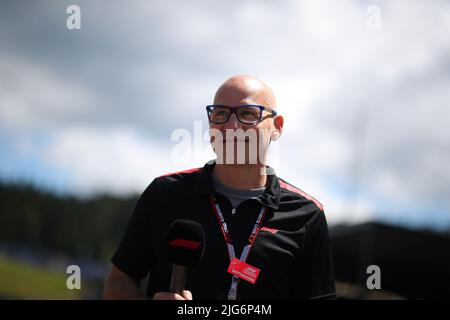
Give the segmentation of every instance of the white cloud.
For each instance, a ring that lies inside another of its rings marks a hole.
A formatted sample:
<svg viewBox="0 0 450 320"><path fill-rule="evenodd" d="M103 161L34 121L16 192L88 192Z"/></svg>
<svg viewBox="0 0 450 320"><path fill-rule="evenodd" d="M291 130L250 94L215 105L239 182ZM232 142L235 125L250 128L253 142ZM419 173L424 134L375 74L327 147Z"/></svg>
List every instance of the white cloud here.
<svg viewBox="0 0 450 320"><path fill-rule="evenodd" d="M18 57L6 56L0 56L0 123L2 127L14 130L25 130L36 129L41 130L59 126L61 118L74 117L82 118L88 116L96 102L90 91L79 84L73 83L66 78L70 75L55 74L51 68Z"/></svg>
<svg viewBox="0 0 450 320"><path fill-rule="evenodd" d="M167 149L151 139L145 139L138 135L134 131L127 128L117 128L109 130L97 130L90 128L74 128L65 130L55 136L51 144L42 151L44 159L58 169L69 170L74 176L73 188L76 193L87 195L96 191L122 193L141 192L150 183L153 178L162 174L161 168L169 169L170 163L167 157Z"/></svg>

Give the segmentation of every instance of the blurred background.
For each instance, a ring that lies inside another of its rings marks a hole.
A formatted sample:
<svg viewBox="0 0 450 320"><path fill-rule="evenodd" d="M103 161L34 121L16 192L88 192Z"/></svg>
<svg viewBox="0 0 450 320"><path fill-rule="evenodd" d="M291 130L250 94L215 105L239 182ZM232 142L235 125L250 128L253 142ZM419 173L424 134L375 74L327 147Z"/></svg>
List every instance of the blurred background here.
<svg viewBox="0 0 450 320"><path fill-rule="evenodd" d="M450 297L450 128L450 2L441 0L382 1L344 0L340 2L311 0L298 1L240 0L220 1L29 1L5 0L0 2L0 299L100 299L102 286L111 256L119 242L138 196L157 175L199 166L215 157L207 142L198 137L208 130L204 106L211 103L217 86L234 74L251 74L267 82L275 91L279 111L286 117L283 138L274 144L271 164L279 175L323 202L332 239L338 294L341 299L422 299ZM82 268L81 290L66 289L66 267L75 264ZM381 290L366 290L367 266L374 264L381 268ZM172 134L179 129L191 136L192 153L173 153L180 141ZM75 3L80 9L80 29L69 29L67 8Z"/></svg>

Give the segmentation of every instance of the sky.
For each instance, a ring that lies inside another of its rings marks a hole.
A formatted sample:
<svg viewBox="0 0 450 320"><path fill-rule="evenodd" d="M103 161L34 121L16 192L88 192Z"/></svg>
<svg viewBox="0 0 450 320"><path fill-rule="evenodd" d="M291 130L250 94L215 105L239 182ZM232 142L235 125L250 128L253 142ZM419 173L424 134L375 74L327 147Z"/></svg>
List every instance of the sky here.
<svg viewBox="0 0 450 320"><path fill-rule="evenodd" d="M285 118L284 134L273 144L271 164L279 176L323 202L329 224L352 223L375 220L417 228L450 229L450 128L450 2L437 0L385 1L344 0L340 1L270 1L266 0L196 1L0 1L0 180L30 182L48 190L85 197L104 192L121 195L142 192L155 177L173 171L202 166L215 156L204 136L208 128L204 107L212 102L216 90L223 81L235 74L252 74L271 86L277 98L277 109ZM80 7L81 29L67 29L67 7L74 4ZM182 137L192 149L181 155L174 152Z"/></svg>

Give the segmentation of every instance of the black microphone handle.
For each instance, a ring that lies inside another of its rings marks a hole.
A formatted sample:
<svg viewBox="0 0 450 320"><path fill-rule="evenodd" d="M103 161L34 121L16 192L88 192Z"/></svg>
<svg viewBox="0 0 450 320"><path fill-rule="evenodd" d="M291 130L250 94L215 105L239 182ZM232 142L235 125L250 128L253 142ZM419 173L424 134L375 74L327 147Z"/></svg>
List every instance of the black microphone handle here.
<svg viewBox="0 0 450 320"><path fill-rule="evenodd" d="M173 264L172 268L172 272L170 286L170 292L179 293L182 297L185 286L187 271L187 267L185 266Z"/></svg>

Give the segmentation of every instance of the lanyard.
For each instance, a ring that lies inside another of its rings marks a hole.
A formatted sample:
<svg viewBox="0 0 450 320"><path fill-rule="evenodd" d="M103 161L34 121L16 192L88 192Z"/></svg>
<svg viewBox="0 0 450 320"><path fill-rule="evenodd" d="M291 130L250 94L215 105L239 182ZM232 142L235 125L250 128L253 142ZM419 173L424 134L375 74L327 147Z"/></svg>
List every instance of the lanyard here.
<svg viewBox="0 0 450 320"><path fill-rule="evenodd" d="M228 228L222 213L218 204L215 198L211 197L211 203L221 228L227 247L229 257L230 261L235 258L235 251L233 246ZM248 243L243 249L241 256L239 260L245 262L256 237L261 227L262 221L267 211L267 207L263 206L258 217L250 235L248 241ZM241 279L233 274L231 285L228 294L228 300L236 300L237 294L237 286L240 280Z"/></svg>

